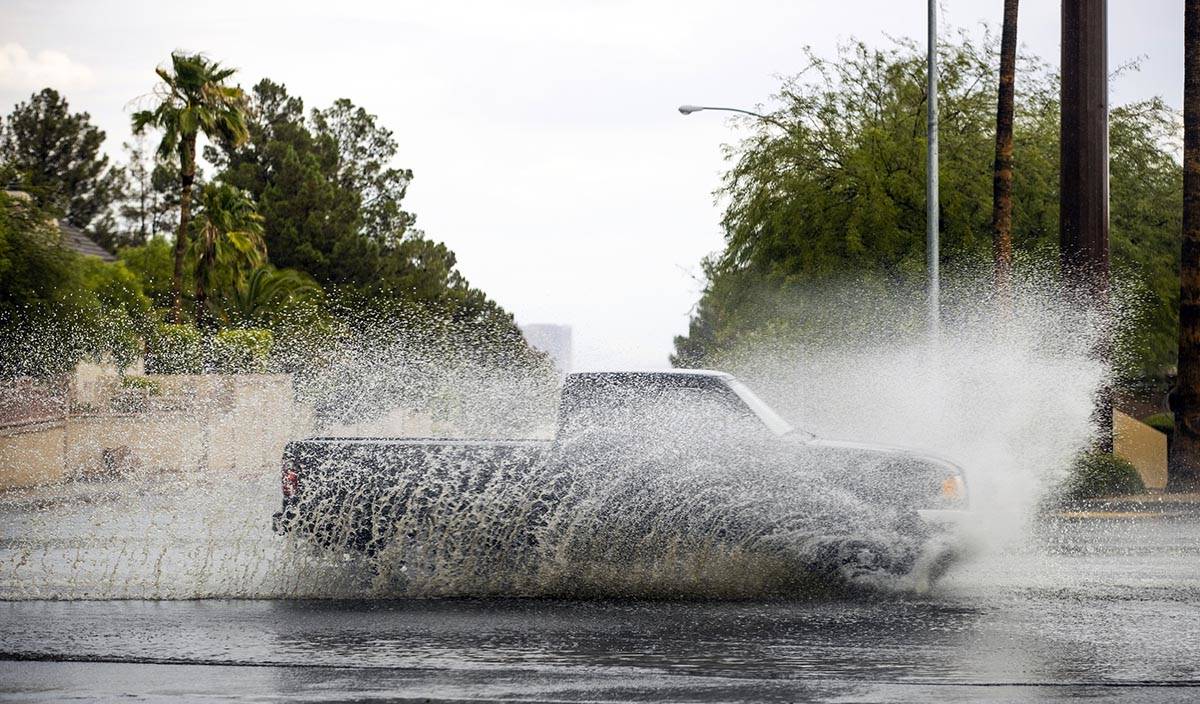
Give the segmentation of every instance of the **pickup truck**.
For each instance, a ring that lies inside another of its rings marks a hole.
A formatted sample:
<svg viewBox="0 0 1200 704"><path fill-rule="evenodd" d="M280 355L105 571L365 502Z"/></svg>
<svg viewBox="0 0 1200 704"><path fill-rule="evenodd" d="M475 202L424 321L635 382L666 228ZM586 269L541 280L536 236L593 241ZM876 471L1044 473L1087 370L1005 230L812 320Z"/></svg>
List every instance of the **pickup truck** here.
<svg viewBox="0 0 1200 704"><path fill-rule="evenodd" d="M636 493L660 471L686 478L692 468L725 453L715 472L754 472L741 459L756 454L787 478L820 476L853 500L880 506L919 525L939 522L967 509L964 474L951 462L906 449L819 438L792 426L740 381L727 373L699 370L576 373L565 376L558 407L556 436L552 439L473 440L434 438L376 438L316 437L288 443L282 461L282 510L273 516L276 533L298 535L329 548L373 556L392 545L409 541L445 541L450 533L469 531L473 522L495 519L509 500L514 521L544 525L552 513L561 525L581 502L580 473L589 472L589 491L605 491L605 473L623 477L625 493ZM504 539L524 545L537 541L537 530L508 527ZM791 463L808 468L809 474L789 473ZM623 511L627 497L615 497L612 504ZM688 500L703 504L692 488ZM519 487L519 497L504 489ZM649 513L669 510L658 506Z"/></svg>

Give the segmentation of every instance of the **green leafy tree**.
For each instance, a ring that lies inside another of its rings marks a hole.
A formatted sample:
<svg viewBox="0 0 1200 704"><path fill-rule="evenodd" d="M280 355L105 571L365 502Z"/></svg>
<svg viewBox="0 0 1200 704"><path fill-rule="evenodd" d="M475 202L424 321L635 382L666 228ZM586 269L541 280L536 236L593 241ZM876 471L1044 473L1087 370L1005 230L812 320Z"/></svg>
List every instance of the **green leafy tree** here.
<svg viewBox="0 0 1200 704"><path fill-rule="evenodd" d="M244 327L255 325L271 326L275 315L290 308L295 304L318 300L322 294L320 286L308 276L295 270L286 269L280 270L265 264L254 269L245 276L240 276L226 286L213 306L215 315L227 326Z"/></svg>
<svg viewBox="0 0 1200 704"><path fill-rule="evenodd" d="M137 275L145 292L149 297L155 307L169 312L174 297L173 284L173 245L162 238L155 238L142 245L122 247L118 253L118 257L128 269ZM185 290L192 290L192 277L190 269L184 271Z"/></svg>
<svg viewBox="0 0 1200 704"><path fill-rule="evenodd" d="M390 131L377 124L376 117L346 99L338 99L329 109L312 111L313 130L318 136L330 138L337 147L336 177L339 186L359 195L361 230L366 236L383 245L396 245L415 222L415 216L403 210L401 203L413 176L412 170L390 166L398 153L398 146Z"/></svg>
<svg viewBox="0 0 1200 704"><path fill-rule="evenodd" d="M143 245L153 236L153 198L152 177L154 165L153 157L147 153L144 135L138 135L133 142L125 142L122 146L127 155L128 201L120 207L120 215L129 224L123 240L126 244Z"/></svg>
<svg viewBox="0 0 1200 704"><path fill-rule="evenodd" d="M93 257L83 257L60 246L58 230L37 204L0 193L0 379L21 376L48 377L69 371L82 357L109 354L119 363L128 363L137 351L139 337L150 327L151 303L141 289L139 278L121 263L107 263Z"/></svg>
<svg viewBox="0 0 1200 704"><path fill-rule="evenodd" d="M22 187L33 195L38 206L65 219L73 225L91 232L103 244L111 246L115 228L111 208L122 196L123 172L110 165L108 158L101 150L106 134L92 124L88 112L71 113L68 102L55 90L46 88L31 96L27 102L18 103L4 121L0 134L0 161L8 165Z"/></svg>
<svg viewBox="0 0 1200 704"><path fill-rule="evenodd" d="M119 209L123 225L118 241L123 245L142 246L154 238L173 235L178 222L177 212L179 205L179 171L175 155L166 158L147 148L145 135L137 135L133 141L124 143L123 148L126 153L127 186L124 200ZM201 172L197 167L197 180Z"/></svg>
<svg viewBox="0 0 1200 704"><path fill-rule="evenodd" d="M151 127L161 130L163 134L158 153L165 158L178 153L180 181L180 216L175 246L173 320L177 323L182 320L182 286L184 262L188 238L192 191L196 175L197 137L199 133L237 145L246 140L245 97L241 89L226 84L236 71L198 54L191 55L172 53L170 69L159 67L156 71L161 81L156 90L157 105L152 109L139 111L133 115L133 129L138 135Z"/></svg>
<svg viewBox="0 0 1200 704"><path fill-rule="evenodd" d="M457 322L473 321L516 329L511 317L458 273L454 254L443 244L431 241L413 227L414 217L400 208L412 172L391 166L398 148L390 132L379 126L375 117L347 100L338 100L333 107L306 115L303 100L289 94L284 86L264 78L251 90L249 139L242 145L219 141L205 156L219 169L222 179L250 192L258 203L272 265L306 272L327 289L366 307L382 305L385 300L401 300Z"/></svg>
<svg viewBox="0 0 1200 704"><path fill-rule="evenodd" d="M262 221L253 201L247 193L226 183L209 183L201 190L196 217L191 223L195 294L195 318L200 327L210 327L212 322L208 305L209 292L218 289L222 281L241 279L242 272L262 265L266 260Z"/></svg>
<svg viewBox="0 0 1200 704"><path fill-rule="evenodd" d="M358 194L340 185L337 179L338 147L331 137L314 135L306 124L303 101L288 94L284 86L265 79L253 88L250 99L249 139L242 145L219 141L219 148L210 149L205 156L219 168L222 179L253 194L264 220L265 238L274 266L302 270L323 284L348 284L355 278L363 252L356 246L361 225Z"/></svg>
<svg viewBox="0 0 1200 704"><path fill-rule="evenodd" d="M832 330L877 334L880 328L920 330L919 306L878 308L910 294L916 301L924 279L924 140L925 60L923 48L902 40L888 49L872 49L861 43L847 45L833 59L810 55L808 71L784 82L769 124L754 123L752 135L728 151L731 164L723 185L725 248L704 262L707 285L686 335L676 339L675 364L710 364L767 333L811 338ZM1143 291L1142 319L1122 332L1121 344L1134 375L1157 375L1173 363L1180 204L1179 164L1171 146L1177 134L1177 117L1159 100L1117 107L1111 112L1111 237L1114 274L1124 287ZM941 46L941 261L949 273L992 269L997 57L965 37ZM1031 267L1057 258L1058 77L1037 60L1023 58L1017 64L1021 78L1014 99L1011 241L1015 264ZM851 280L855 294L827 306L802 295L803 289L837 288Z"/></svg>

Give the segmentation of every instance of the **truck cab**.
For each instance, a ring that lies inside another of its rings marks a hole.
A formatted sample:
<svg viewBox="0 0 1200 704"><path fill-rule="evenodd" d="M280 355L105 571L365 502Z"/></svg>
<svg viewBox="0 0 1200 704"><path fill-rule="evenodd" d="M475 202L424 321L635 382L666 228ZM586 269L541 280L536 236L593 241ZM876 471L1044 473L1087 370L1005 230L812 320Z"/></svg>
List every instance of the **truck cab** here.
<svg viewBox="0 0 1200 704"><path fill-rule="evenodd" d="M591 372L570 374L564 380L558 414L558 435L562 437L597 427L630 430L635 428L650 429L686 421L709 421L712 426L726 425L729 432L765 432L781 437L798 431L793 426L776 413L744 384L725 372L702 370L672 370L641 372Z"/></svg>

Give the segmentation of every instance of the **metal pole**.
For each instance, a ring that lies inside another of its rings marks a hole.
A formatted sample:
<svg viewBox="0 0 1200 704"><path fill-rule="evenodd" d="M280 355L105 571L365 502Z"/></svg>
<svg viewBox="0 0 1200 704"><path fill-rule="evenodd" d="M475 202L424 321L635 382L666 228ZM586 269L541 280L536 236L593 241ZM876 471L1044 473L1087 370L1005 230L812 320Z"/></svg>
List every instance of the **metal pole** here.
<svg viewBox="0 0 1200 704"><path fill-rule="evenodd" d="M927 232L926 255L928 282L929 329L932 336L938 333L940 316L939 311L940 288L939 273L939 190L938 167L938 99L937 22L937 0L928 0L928 68L927 107L928 111L927 126Z"/></svg>

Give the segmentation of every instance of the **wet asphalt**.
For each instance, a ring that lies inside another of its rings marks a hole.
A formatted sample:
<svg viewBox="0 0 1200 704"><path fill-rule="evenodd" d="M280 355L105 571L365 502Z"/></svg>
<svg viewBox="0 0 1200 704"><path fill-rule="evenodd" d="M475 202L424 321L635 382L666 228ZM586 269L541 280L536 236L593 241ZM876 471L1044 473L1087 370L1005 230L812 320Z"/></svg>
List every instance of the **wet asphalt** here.
<svg viewBox="0 0 1200 704"><path fill-rule="evenodd" d="M1179 702L1200 700L1200 519L1178 517L1058 520L1041 528L1027 544L961 562L930 592L809 601L687 602L500 600L388 600L184 599L12 600L0 602L0 700L28 702L89 701L316 701L751 701L1090 701Z"/></svg>

